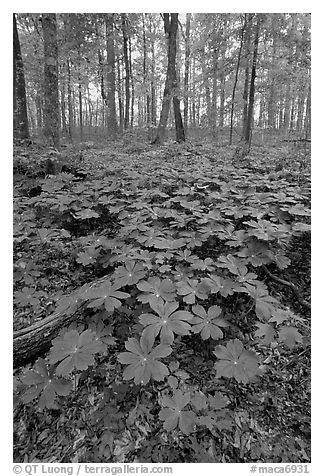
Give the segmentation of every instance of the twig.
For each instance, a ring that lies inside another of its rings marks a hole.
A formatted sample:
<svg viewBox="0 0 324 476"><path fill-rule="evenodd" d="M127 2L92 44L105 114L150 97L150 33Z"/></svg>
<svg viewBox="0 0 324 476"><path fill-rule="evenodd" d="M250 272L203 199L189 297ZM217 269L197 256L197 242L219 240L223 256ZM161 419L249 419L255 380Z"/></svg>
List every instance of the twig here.
<svg viewBox="0 0 324 476"><path fill-rule="evenodd" d="M296 285L290 282L280 278L274 275L267 269L265 265L261 265L267 275L275 281L288 287L293 291L299 303L306 308L306 309L311 310L311 305L300 296L300 292Z"/></svg>

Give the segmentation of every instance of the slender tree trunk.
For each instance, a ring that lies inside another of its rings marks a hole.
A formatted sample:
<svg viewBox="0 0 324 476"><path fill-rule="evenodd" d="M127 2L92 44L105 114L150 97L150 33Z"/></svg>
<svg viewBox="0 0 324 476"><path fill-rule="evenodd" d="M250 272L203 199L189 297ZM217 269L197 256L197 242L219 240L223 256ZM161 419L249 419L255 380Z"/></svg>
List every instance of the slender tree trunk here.
<svg viewBox="0 0 324 476"><path fill-rule="evenodd" d="M156 126L157 121L156 112L157 108L156 101L157 94L156 96L155 79L155 48L154 41L152 33L152 18L150 14L149 21L149 30L151 34L150 36L151 52L151 83L150 87L151 93L151 116L152 126Z"/></svg>
<svg viewBox="0 0 324 476"><path fill-rule="evenodd" d="M277 105L277 89L276 78L277 54L277 47L276 26L275 21L276 23L276 18L274 14L272 14L271 26L273 33L272 58L271 68L269 72L269 80L270 88L268 106L268 126L273 129L277 128L276 127Z"/></svg>
<svg viewBox="0 0 324 476"><path fill-rule="evenodd" d="M115 93L116 89L115 82L115 58L114 35L114 13L106 13L106 33L107 55L107 64L108 68L107 79L107 100L108 112L107 117L108 139L115 140L117 136L116 106L115 101Z"/></svg>
<svg viewBox="0 0 324 476"><path fill-rule="evenodd" d="M192 76L191 80L192 88L191 93L192 103L191 101L192 107L192 124L195 129L196 125L196 90L195 85L196 79L195 75L196 71L196 65L195 56L193 59L192 70L191 68L192 73L191 76Z"/></svg>
<svg viewBox="0 0 324 476"><path fill-rule="evenodd" d="M201 67L202 68L203 84L205 92L206 104L207 122L210 132L212 129L212 124L211 103L211 98L209 82L209 76L208 78L206 63L205 58L209 56L208 52L204 50L204 52L202 56Z"/></svg>
<svg viewBox="0 0 324 476"><path fill-rule="evenodd" d="M238 79L242 50L244 41L244 37L246 26L246 16L242 21L242 27L241 32L240 45L235 73L235 77L233 86L232 95L231 105L230 122L230 132L229 145L232 145L233 127L233 121L235 102L235 96Z"/></svg>
<svg viewBox="0 0 324 476"><path fill-rule="evenodd" d="M80 136L80 140L83 141L83 117L82 98L82 87L81 83L79 83L78 88L78 93L79 111L79 118Z"/></svg>
<svg viewBox="0 0 324 476"><path fill-rule="evenodd" d="M66 114L65 92L65 85L64 81L62 81L61 90L61 117L62 131L63 135L66 135L67 131Z"/></svg>
<svg viewBox="0 0 324 476"><path fill-rule="evenodd" d="M304 123L305 137L307 139L311 139L311 83L309 80L309 85L307 98L306 105L306 114Z"/></svg>
<svg viewBox="0 0 324 476"><path fill-rule="evenodd" d="M298 97L297 106L297 130L299 134L302 130L304 114L305 106L305 94L304 87L301 87L300 90Z"/></svg>
<svg viewBox="0 0 324 476"><path fill-rule="evenodd" d="M242 140L244 140L246 134L248 111L248 99L249 89L250 61L251 37L251 31L253 18L253 14L245 14L246 29L245 36L245 77L243 97L243 121L242 136Z"/></svg>
<svg viewBox="0 0 324 476"><path fill-rule="evenodd" d="M173 102L176 130L176 139L179 143L185 140L184 130L180 108L180 102L177 93L176 57L176 43L178 24L178 14L174 13L169 14L163 13L165 33L168 37L168 60L167 73L163 97L162 107L159 126L158 125L157 135L154 141L155 145L162 143L164 138L169 114L171 97L173 97Z"/></svg>
<svg viewBox="0 0 324 476"><path fill-rule="evenodd" d="M148 127L150 124L150 97L148 91L149 90L148 85L147 59L147 50L146 27L145 22L146 14L144 13L142 14L143 36L143 77L145 96L145 103L144 107L146 119L146 123Z"/></svg>
<svg viewBox="0 0 324 476"><path fill-rule="evenodd" d="M36 91L35 106L36 104L36 119L38 133L43 127L43 112L42 99L41 95L39 91Z"/></svg>
<svg viewBox="0 0 324 476"><path fill-rule="evenodd" d="M71 76L71 70L70 61L68 58L67 63L68 83L68 111L69 119L68 132L70 139L72 139L73 121L73 106L72 95Z"/></svg>
<svg viewBox="0 0 324 476"><path fill-rule="evenodd" d="M287 133L289 128L290 117L291 109L291 88L290 81L286 86L285 96L284 109L284 119L283 126L285 133Z"/></svg>
<svg viewBox="0 0 324 476"><path fill-rule="evenodd" d="M13 133L15 139L29 139L29 132L27 110L26 91L25 84L24 67L22 58L15 13L13 16Z"/></svg>
<svg viewBox="0 0 324 476"><path fill-rule="evenodd" d="M118 97L119 113L119 125L120 133L123 133L124 127L124 109L123 105L122 88L121 76L120 65L120 61L118 57L117 62L117 93Z"/></svg>
<svg viewBox="0 0 324 476"><path fill-rule="evenodd" d="M125 130L128 129L129 125L130 100L130 68L128 54L128 38L127 23L126 14L122 12L121 17L122 21L123 43L124 60L126 77L125 78L125 109L124 126Z"/></svg>
<svg viewBox="0 0 324 476"><path fill-rule="evenodd" d="M224 127L225 104L225 70L224 72L225 64L225 49L223 49L220 80L220 98L219 119L219 127L222 128Z"/></svg>
<svg viewBox="0 0 324 476"><path fill-rule="evenodd" d="M42 20L44 40L44 60L45 64L44 73L45 78L44 85L45 98L44 123L44 135L54 147L59 148L59 111L58 88L58 62L57 37L56 14L48 13L42 15Z"/></svg>
<svg viewBox="0 0 324 476"><path fill-rule="evenodd" d="M189 81L190 59L190 28L191 14L187 12L186 17L186 21L185 44L185 63L184 86L184 127L186 131L188 127L188 113L189 91Z"/></svg>
<svg viewBox="0 0 324 476"><path fill-rule="evenodd" d="M133 72L132 63L132 52L131 41L131 37L129 37L129 59L130 73L131 93L131 109L130 124L131 128L133 128L134 122L134 114L135 94L135 89Z"/></svg>
<svg viewBox="0 0 324 476"><path fill-rule="evenodd" d="M251 73L251 79L249 95L249 100L247 121L247 125L245 133L245 141L248 146L248 151L250 150L252 135L252 129L253 117L254 105L255 87L255 83L257 63L257 59L259 39L260 24L261 18L257 13L256 18L256 22L254 42L253 59Z"/></svg>

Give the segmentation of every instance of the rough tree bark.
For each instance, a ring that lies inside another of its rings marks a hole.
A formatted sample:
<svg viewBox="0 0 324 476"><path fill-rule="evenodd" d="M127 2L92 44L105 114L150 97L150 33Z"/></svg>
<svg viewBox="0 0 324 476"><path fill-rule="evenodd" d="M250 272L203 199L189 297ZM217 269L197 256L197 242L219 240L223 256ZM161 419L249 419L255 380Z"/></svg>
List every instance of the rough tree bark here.
<svg viewBox="0 0 324 476"><path fill-rule="evenodd" d="M25 84L24 67L22 58L15 13L13 15L13 130L14 138L19 139L29 139L29 133L26 94Z"/></svg>
<svg viewBox="0 0 324 476"><path fill-rule="evenodd" d="M58 80L58 59L57 36L56 13L46 13L42 15L42 22L44 41L44 135L54 147L59 148L60 144L59 139L59 103Z"/></svg>
<svg viewBox="0 0 324 476"><path fill-rule="evenodd" d="M179 142L184 142L185 137L180 108L180 101L178 97L177 88L176 61L176 43L178 24L178 14L174 13L163 13L164 23L164 30L168 40L168 62L166 79L163 97L162 107L159 124L156 137L153 143L156 144L161 144L164 140L170 107L171 97L173 97L173 103L176 131L176 140Z"/></svg>

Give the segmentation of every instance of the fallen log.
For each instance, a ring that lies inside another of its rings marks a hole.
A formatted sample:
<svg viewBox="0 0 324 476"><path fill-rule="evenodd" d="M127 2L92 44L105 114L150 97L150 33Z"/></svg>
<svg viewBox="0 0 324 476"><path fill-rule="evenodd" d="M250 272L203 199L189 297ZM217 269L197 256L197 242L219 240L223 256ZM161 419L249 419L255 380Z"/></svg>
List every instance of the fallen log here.
<svg viewBox="0 0 324 476"><path fill-rule="evenodd" d="M13 365L14 369L18 368L31 362L43 355L50 349L52 341L63 327L68 326L80 313L86 304L85 292L88 290L98 286L111 277L109 275L98 279L88 284L81 287L69 295L64 297L58 307L51 315L36 323L28 327L19 330L13 333Z"/></svg>

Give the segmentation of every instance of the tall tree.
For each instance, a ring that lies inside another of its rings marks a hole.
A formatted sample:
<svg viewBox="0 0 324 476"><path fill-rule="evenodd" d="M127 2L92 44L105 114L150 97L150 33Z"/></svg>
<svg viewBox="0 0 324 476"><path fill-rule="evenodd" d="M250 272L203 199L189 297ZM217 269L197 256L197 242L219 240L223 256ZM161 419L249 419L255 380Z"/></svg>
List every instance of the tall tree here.
<svg viewBox="0 0 324 476"><path fill-rule="evenodd" d="M185 62L184 85L184 127L187 131L188 123L188 112L189 90L189 80L190 58L190 28L191 14L187 12L186 16L186 20L185 41Z"/></svg>
<svg viewBox="0 0 324 476"><path fill-rule="evenodd" d="M260 14L256 14L256 20L254 38L253 58L251 72L251 77L249 95L248 111L247 118L247 122L246 127L244 131L245 135L244 139L247 146L247 151L250 150L252 134L253 113L254 109L255 85L256 72L257 64L257 59L259 39L260 26L261 16Z"/></svg>
<svg viewBox="0 0 324 476"><path fill-rule="evenodd" d="M167 72L163 97L162 107L159 124L156 137L153 143L158 144L162 143L165 136L165 132L169 114L171 98L173 98L173 103L176 131L176 141L181 142L185 141L185 136L180 107L180 102L177 89L178 85L176 70L176 54L177 46L178 14L174 13L163 13L164 25L164 30L168 40L168 59Z"/></svg>
<svg viewBox="0 0 324 476"><path fill-rule="evenodd" d="M44 42L44 115L44 134L47 139L54 147L59 148L60 144L59 139L59 125L60 121L59 116L58 74L58 59L57 36L56 13L46 13L42 15L42 22Z"/></svg>
<svg viewBox="0 0 324 476"><path fill-rule="evenodd" d="M123 43L123 51L125 71L125 106L124 125L125 131L129 127L130 106L130 67L128 51L128 45L129 39L127 23L127 18L125 13L122 13L121 16L122 21Z"/></svg>
<svg viewBox="0 0 324 476"><path fill-rule="evenodd" d="M230 134L229 145L232 145L233 125L234 108L235 104L235 96L238 77L240 65L242 51L244 39L244 35L246 26L246 17L242 18L242 23L240 39L240 45L238 55L236 68L235 73L235 77L233 86L231 103L230 124Z"/></svg>
<svg viewBox="0 0 324 476"><path fill-rule="evenodd" d="M245 138L247 125L248 109L248 99L249 89L250 67L250 61L251 39L251 32L252 28L253 14L245 14L246 29L245 32L245 77L243 95L243 117L242 140L246 139Z"/></svg>
<svg viewBox="0 0 324 476"><path fill-rule="evenodd" d="M117 135L116 105L115 100L116 87L115 74L115 57L114 34L114 13L107 13L105 17L106 25L106 35L107 57L107 65L108 69L107 76L107 117L108 139L112 140L116 139Z"/></svg>
<svg viewBox="0 0 324 476"><path fill-rule="evenodd" d="M26 91L25 84L24 67L22 58L15 13L13 15L13 114L14 124L13 126L14 138L19 139L29 139L29 132L27 110Z"/></svg>

